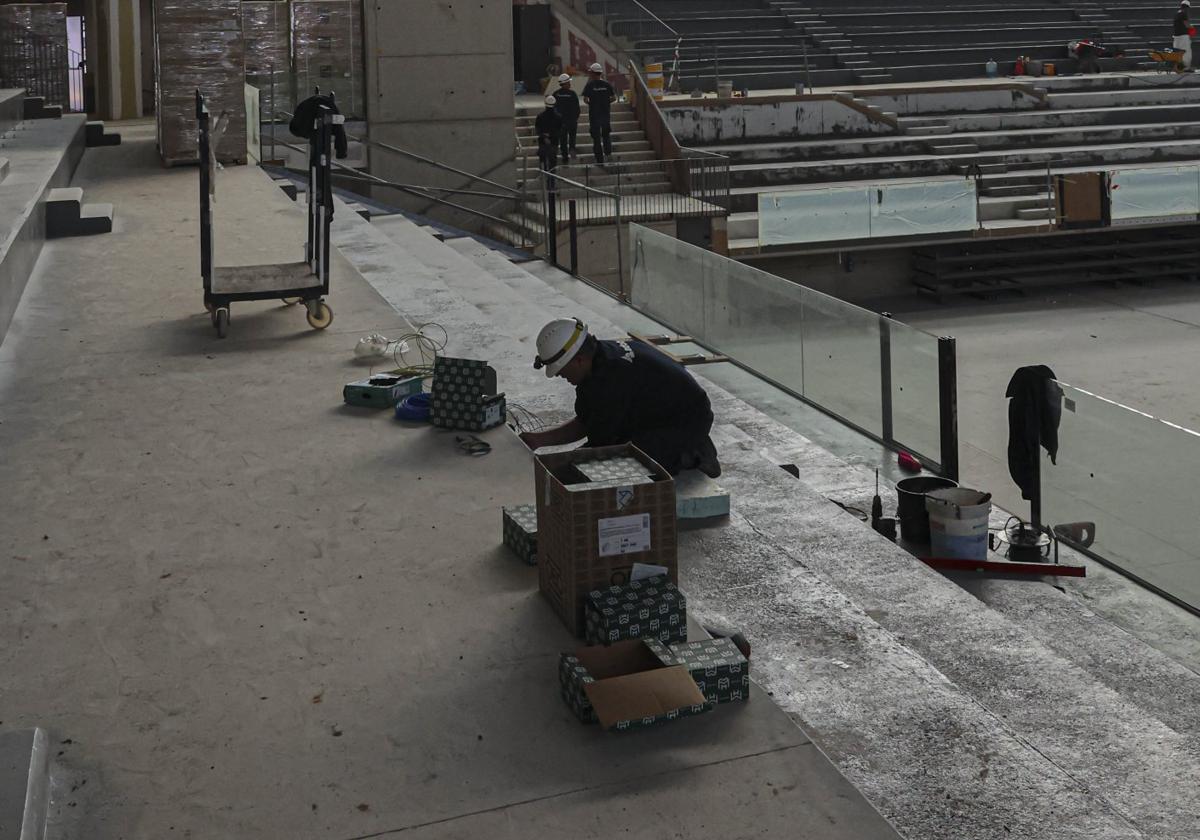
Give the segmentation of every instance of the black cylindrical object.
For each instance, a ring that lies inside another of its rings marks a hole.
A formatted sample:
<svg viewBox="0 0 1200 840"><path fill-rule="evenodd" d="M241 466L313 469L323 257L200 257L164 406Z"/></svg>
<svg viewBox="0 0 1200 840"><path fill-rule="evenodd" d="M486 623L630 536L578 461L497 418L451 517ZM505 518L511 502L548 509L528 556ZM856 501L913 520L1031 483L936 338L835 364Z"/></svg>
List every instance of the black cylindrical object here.
<svg viewBox="0 0 1200 840"><path fill-rule="evenodd" d="M927 493L936 490L957 487L957 482L951 479L935 476L919 476L903 479L897 483L898 509L901 536L906 541L914 543L928 543L930 539L929 520L925 502Z"/></svg>

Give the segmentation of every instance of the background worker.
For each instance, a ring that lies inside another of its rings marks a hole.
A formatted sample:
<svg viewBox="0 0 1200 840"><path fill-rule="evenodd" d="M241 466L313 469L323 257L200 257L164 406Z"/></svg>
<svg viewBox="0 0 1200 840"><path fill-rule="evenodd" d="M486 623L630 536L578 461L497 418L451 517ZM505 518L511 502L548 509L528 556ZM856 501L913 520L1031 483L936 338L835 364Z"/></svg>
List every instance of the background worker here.
<svg viewBox="0 0 1200 840"><path fill-rule="evenodd" d="M562 120L562 130L560 138L560 147L562 162L566 165L572 156L577 156L577 148L576 143L578 122L581 114L581 104L578 96L571 86L572 82L571 76L564 73L558 78L559 88L553 95L557 101L557 110Z"/></svg>
<svg viewBox="0 0 1200 840"><path fill-rule="evenodd" d="M1173 22L1173 48L1184 52L1182 63L1184 68L1189 71L1192 67L1191 34L1193 30L1189 18L1190 0L1182 0Z"/></svg>
<svg viewBox="0 0 1200 840"><path fill-rule="evenodd" d="M589 69L590 78L582 93L583 98L587 101L589 109L589 128L593 143L593 151L597 164L603 164L606 160L611 161L612 156L611 125L611 105L616 99L616 90L603 76L603 67L598 63L593 63Z"/></svg>
<svg viewBox="0 0 1200 840"><path fill-rule="evenodd" d="M563 121L556 109L557 101L554 96L548 96L544 99L546 108L535 118L535 129L538 139L538 156L542 171L553 172L557 164L557 152Z"/></svg>
<svg viewBox="0 0 1200 840"><path fill-rule="evenodd" d="M558 319L547 324L538 335L535 368L544 368L548 377L561 376L576 387L575 418L559 427L542 432L526 432L520 438L533 449L570 444L586 438L586 446L593 447L632 443L674 476L684 469L697 469L715 479L722 472L709 434L714 419L706 392L684 367L646 343L635 340L601 341L590 335L586 325L578 319Z"/></svg>

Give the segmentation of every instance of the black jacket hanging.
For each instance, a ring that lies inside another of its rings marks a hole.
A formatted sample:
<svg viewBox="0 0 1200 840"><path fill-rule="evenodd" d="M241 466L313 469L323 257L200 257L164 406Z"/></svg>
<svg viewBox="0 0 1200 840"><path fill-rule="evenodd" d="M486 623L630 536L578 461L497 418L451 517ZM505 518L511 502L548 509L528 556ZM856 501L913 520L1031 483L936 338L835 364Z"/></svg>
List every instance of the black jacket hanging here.
<svg viewBox="0 0 1200 840"><path fill-rule="evenodd" d="M1021 490L1023 499L1032 500L1036 490L1037 460L1040 456L1039 446L1045 449L1055 464L1058 448L1058 430L1061 419L1062 391L1056 382L1054 372L1045 365L1020 367L1012 377L1005 393L1010 400L1008 412L1009 422L1009 437L1007 453L1010 475Z"/></svg>
<svg viewBox="0 0 1200 840"><path fill-rule="evenodd" d="M322 105L328 108L336 115L340 112L333 97L319 94L310 97L297 105L292 119L289 124L289 130L294 136L310 140L314 135L314 126ZM348 144L344 125L335 122L332 128L336 159L343 160L348 156Z"/></svg>

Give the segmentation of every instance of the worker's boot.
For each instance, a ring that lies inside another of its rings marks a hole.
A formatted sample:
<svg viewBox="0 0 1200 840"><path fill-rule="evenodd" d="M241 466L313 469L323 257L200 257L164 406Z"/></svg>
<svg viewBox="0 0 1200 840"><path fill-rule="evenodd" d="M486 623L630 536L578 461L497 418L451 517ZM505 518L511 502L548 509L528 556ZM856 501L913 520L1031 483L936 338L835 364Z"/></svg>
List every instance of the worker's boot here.
<svg viewBox="0 0 1200 840"><path fill-rule="evenodd" d="M697 454L696 468L712 479L718 478L722 472L715 447L710 438L706 435Z"/></svg>

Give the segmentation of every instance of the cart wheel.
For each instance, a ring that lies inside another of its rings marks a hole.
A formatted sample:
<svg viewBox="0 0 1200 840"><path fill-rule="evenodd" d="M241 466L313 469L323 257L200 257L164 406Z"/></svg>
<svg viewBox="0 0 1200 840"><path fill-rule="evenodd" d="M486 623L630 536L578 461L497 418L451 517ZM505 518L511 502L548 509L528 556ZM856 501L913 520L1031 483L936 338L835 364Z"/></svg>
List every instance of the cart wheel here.
<svg viewBox="0 0 1200 840"><path fill-rule="evenodd" d="M284 304L288 306L293 306L300 303L303 299L299 297L285 297L281 299Z"/></svg>
<svg viewBox="0 0 1200 840"><path fill-rule="evenodd" d="M315 329L322 330L326 328L332 323L333 317L333 313L331 309L324 301L319 301L315 307L310 307L307 316L308 323Z"/></svg>
<svg viewBox="0 0 1200 840"><path fill-rule="evenodd" d="M223 339L227 336L230 317L229 309L225 307L215 309L213 317L218 336Z"/></svg>

